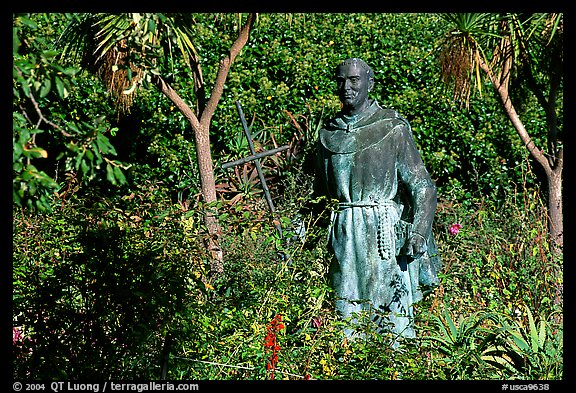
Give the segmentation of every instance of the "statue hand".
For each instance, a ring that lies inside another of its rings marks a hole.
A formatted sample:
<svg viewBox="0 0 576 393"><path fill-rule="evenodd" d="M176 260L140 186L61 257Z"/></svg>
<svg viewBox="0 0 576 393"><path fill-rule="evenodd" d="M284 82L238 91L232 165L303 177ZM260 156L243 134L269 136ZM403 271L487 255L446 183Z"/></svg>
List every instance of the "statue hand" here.
<svg viewBox="0 0 576 393"><path fill-rule="evenodd" d="M409 239L407 246L407 255L409 255L416 259L422 257L427 250L427 246L425 238L418 233L414 233Z"/></svg>

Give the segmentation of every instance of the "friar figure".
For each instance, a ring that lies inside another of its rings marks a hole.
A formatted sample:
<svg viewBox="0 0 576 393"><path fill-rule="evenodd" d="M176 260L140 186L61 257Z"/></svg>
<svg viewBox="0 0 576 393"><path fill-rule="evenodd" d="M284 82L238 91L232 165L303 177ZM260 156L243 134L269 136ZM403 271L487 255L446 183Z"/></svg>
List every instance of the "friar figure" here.
<svg viewBox="0 0 576 393"><path fill-rule="evenodd" d="M332 214L329 236L329 245L334 255L330 275L337 299L336 308L343 318L354 318L355 313L367 311L377 327L377 331L392 331L398 338L415 336L412 305L438 284L438 273L441 263L432 231L432 225L437 202L436 189L415 144L409 122L394 110L382 108L376 100L369 99L368 95L374 84L374 71L361 59L353 58L344 61L336 67L337 92L342 104L342 110L319 131L318 150L317 186L323 194L338 201L338 207ZM354 330L346 329L349 338Z"/></svg>

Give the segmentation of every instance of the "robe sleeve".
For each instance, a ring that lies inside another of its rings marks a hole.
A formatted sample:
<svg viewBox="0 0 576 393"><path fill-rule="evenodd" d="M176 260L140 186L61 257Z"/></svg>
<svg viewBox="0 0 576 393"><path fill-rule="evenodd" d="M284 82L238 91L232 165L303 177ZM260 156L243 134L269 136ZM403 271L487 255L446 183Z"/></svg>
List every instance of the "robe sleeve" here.
<svg viewBox="0 0 576 393"><path fill-rule="evenodd" d="M396 160L396 166L399 178L404 184L407 190L413 213L413 231L419 233L427 240L431 232L433 220L437 203L437 195L436 188L424 164L420 154L414 141L413 135L407 121L401 125L397 126L400 130L395 130L397 133L397 140L398 146Z"/></svg>

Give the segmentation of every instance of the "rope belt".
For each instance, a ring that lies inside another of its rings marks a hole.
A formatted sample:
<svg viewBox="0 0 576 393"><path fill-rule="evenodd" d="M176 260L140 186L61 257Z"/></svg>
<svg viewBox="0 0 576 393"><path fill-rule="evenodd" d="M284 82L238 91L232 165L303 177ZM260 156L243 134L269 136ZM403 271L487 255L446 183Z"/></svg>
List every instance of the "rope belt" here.
<svg viewBox="0 0 576 393"><path fill-rule="evenodd" d="M375 208L377 211L377 241L379 256L384 260L388 260L396 256L396 240L395 225L399 222L400 218L394 202L390 200L386 200L384 201L369 201L343 202L339 203L340 209L344 209L356 207L367 208Z"/></svg>

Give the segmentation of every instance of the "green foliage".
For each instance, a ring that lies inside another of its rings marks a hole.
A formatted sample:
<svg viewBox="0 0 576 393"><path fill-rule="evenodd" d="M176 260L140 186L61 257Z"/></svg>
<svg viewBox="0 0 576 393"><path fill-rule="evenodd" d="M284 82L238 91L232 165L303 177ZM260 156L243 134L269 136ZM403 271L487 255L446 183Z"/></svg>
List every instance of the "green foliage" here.
<svg viewBox="0 0 576 393"><path fill-rule="evenodd" d="M13 202L20 206L26 206L31 209L36 209L43 211L50 209L51 192L55 191L58 187L57 183L43 171L39 171L30 161L37 158L46 158L47 154L45 150L39 147L30 147L31 138L41 130L34 130L32 134L25 127L26 120L19 113L13 113L13 123L14 129L18 129L19 133L13 136Z"/></svg>
<svg viewBox="0 0 576 393"><path fill-rule="evenodd" d="M21 327L34 350L22 355L15 365L15 373L33 379L41 379L49 376L61 378L98 378L115 375L119 378L149 377L154 370L154 352L177 319L178 313L188 309L195 292L204 290L196 275L202 265L203 250L192 247L181 228L181 209L168 203L156 185L143 185L137 194L130 194L115 202L100 199L93 195L75 195L63 207L44 217L27 215L25 211L15 210L14 288L13 292L14 326Z"/></svg>
<svg viewBox="0 0 576 393"><path fill-rule="evenodd" d="M436 360L442 367L443 378L451 380L458 379L476 379L486 375L485 365L482 361L481 356L490 344L490 330L483 326L485 321L494 317L482 311L473 314L465 318L461 314L457 322L453 320L449 313L446 309L440 316L433 315L432 320L436 323L429 336L424 336L425 347L437 349L444 356Z"/></svg>
<svg viewBox="0 0 576 393"><path fill-rule="evenodd" d="M481 310L465 317L460 314L458 322L454 321L446 309L442 316L433 315L432 320L436 323L423 338L423 347L429 350L438 349L442 356L433 360L439 367L440 377L444 379L470 379L503 378L549 380L557 378L561 373L563 346L560 332L551 328L555 323L550 319L548 324L544 315L540 317L537 328L531 310L527 305L525 309L528 323L518 319L518 315L511 315L501 312L493 312Z"/></svg>
<svg viewBox="0 0 576 393"><path fill-rule="evenodd" d="M125 184L125 177L121 169L127 169L121 162L108 158L117 154L105 133L114 134L117 129L112 128L104 121L106 117L95 113L94 109L77 107L79 98L84 92L82 84L78 81L78 68L62 66L58 59L59 52L52 49L47 39L50 33L38 36L38 30L47 25L62 23L61 17L57 15L50 17L18 15L14 18L13 33L13 201L16 205L49 212L51 199L61 186L56 180L59 175L66 174L70 178L81 177L86 184L99 174L113 184ZM61 160L66 161L61 170L57 165ZM32 161L50 161L34 165ZM55 159L47 159L54 154Z"/></svg>
<svg viewBox="0 0 576 393"><path fill-rule="evenodd" d="M141 84L149 88L154 75L161 75L166 78L173 75L175 63L191 64L197 62L197 54L193 41L193 14L122 13L118 14L94 13L75 14L59 38L57 45L62 49L64 56L77 60L84 66L96 72L100 77L113 97L115 106L121 113L129 113L134 100L134 96Z"/></svg>
<svg viewBox="0 0 576 393"><path fill-rule="evenodd" d="M511 196L507 208L492 208L487 201L478 201L471 210L455 205L439 212L435 228L444 265L440 287L415 308L418 339L403 342L398 350L392 350L392 336L374 333L370 319L353 326L339 320L334 313L332 292L326 276L330 259L326 246L326 222L329 217L328 203L310 198L305 187L290 186L296 192L281 205L275 220L260 202L217 202L223 229L221 243L225 251L225 274L213 279L209 275L209 257L204 246L207 232L202 220L205 206L170 203L170 189L161 183L146 183L115 201L79 191L60 209L43 217L15 210L14 291L14 324L31 340L21 347L16 363L16 374L41 378L64 377L157 378L164 366L167 379L266 379L267 355L264 344L267 324L279 313L286 327L278 336L278 362L274 373L278 379L562 379L562 325L552 317L560 311L551 299L559 279L557 261L539 249L547 243L539 234L545 225L544 208L533 195L525 195L526 210L513 207L520 203ZM364 340L344 340L343 328L353 328L364 334ZM462 222L463 228L454 236L446 230L453 222ZM275 229L276 220L282 225L283 237ZM167 363L162 359L168 341ZM291 218L299 210L299 221Z"/></svg>
<svg viewBox="0 0 576 393"><path fill-rule="evenodd" d="M233 181L233 171L222 171L217 164L246 155L246 143L234 104L237 99L241 102L259 150L290 143L292 150L284 154L296 156L315 140L313 130L337 111L339 106L331 71L346 56L364 57L375 70L376 83L373 95L382 105L396 108L410 121L425 162L438 187L450 189L456 184L479 196L494 192L497 199L522 181L520 167L523 149L490 88L481 99L471 101L469 111L461 111L454 107L439 79L434 53L436 41L445 28L444 21L434 14L318 14L307 15L261 14L247 44L231 69L221 102L212 123L213 153L218 184ZM193 146L180 147L179 143L192 144L190 125L162 96L151 91L137 89L140 99L132 104L132 111L117 119L117 125L105 121L107 129L118 128L117 138L123 149L122 155L141 168L133 168L135 176L170 178L177 195L197 194L196 158ZM185 54L197 53L208 86L214 78L222 54L234 33L227 18L206 14L192 16L193 31L168 34L166 42L149 48L147 56L161 61L154 62L155 72L165 76L185 100L192 102L197 98L193 79L184 57L174 55L180 41ZM67 100L69 111L52 110L64 130L68 121L82 129L83 121L93 126L94 120L103 115L108 119L113 117L114 100L85 73L82 79L72 78L69 82L80 83ZM137 28L130 30L130 44L139 48L161 32L171 31L172 24L187 25L175 15L139 14ZM527 105L523 111L534 130L534 141L546 136L545 116ZM265 171L272 176L282 175L292 165L290 160L273 163ZM87 180L96 173L104 177L110 172L87 159L84 167ZM48 140L55 148L67 139L51 132ZM195 46L185 46L181 35L193 36ZM73 151L67 151L73 160L86 149L82 147ZM82 130L83 138L93 138L94 130ZM123 168L117 162L110 167L119 171ZM62 37L75 37L69 29ZM66 53L74 53L73 48L66 48Z"/></svg>
<svg viewBox="0 0 576 393"><path fill-rule="evenodd" d="M244 137L233 101L240 100L255 139L261 143L263 149L293 143L295 135L302 144L313 144L316 138L304 138L300 130L313 130L295 124L294 119L325 121L340 108L332 75L336 65L346 57L362 57L374 68L376 81L372 94L382 105L398 109L411 123L416 140L428 168L439 187L451 189L451 183L457 182L476 195L491 193L500 198L523 179L519 166L524 150L492 90L486 88L484 96L472 99L468 112L457 108L440 79L434 49L446 25L439 16L424 14L320 14L306 15L262 14L247 44L231 69L221 103L212 123L214 145L224 158L238 158L247 152L236 142ZM208 52L203 64L205 75L214 76L217 59L212 56L221 52L230 32L224 30L210 34L198 35L199 47ZM532 123L537 138L545 133L545 119L539 115ZM206 15L206 26L211 17Z"/></svg>
<svg viewBox="0 0 576 393"><path fill-rule="evenodd" d="M526 374L530 375L533 379L544 380L552 379L561 374L563 347L562 330L555 329L554 313L547 316L542 312L537 322L534 318L532 312L527 305L525 311L526 315L518 320L505 315L500 315L498 334L501 342L489 348L483 356L484 360L508 370L521 378Z"/></svg>

